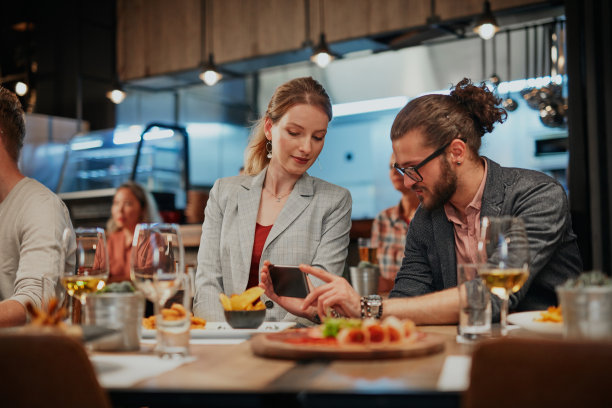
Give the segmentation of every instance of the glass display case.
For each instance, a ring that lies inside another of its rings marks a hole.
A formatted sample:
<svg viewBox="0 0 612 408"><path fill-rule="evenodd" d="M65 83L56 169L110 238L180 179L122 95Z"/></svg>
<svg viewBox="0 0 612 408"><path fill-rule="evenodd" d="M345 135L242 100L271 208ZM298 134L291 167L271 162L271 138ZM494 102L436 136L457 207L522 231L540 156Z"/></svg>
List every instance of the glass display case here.
<svg viewBox="0 0 612 408"><path fill-rule="evenodd" d="M74 136L68 144L58 187L58 193L68 206L74 223L78 225L98 225L110 215L110 206L115 189L125 181L135 180L154 195L161 213L184 210L186 203L186 193L189 187L188 142L187 132L183 127L154 123L145 127L135 126L89 132Z"/></svg>

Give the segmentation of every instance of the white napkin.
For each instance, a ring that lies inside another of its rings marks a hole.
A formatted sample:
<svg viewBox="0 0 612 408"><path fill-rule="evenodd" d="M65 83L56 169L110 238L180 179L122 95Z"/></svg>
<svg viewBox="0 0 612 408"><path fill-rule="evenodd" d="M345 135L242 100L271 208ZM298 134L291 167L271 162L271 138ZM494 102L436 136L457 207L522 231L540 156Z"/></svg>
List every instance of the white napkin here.
<svg viewBox="0 0 612 408"><path fill-rule="evenodd" d="M190 338L190 344L214 344L218 345L239 344L245 342L248 338ZM140 343L145 344L155 345L157 343L156 339L150 339L146 338L146 339L141 338Z"/></svg>
<svg viewBox="0 0 612 408"><path fill-rule="evenodd" d="M129 387L142 380L153 377L174 369L186 363L195 361L195 357L189 357L181 359L162 359L155 355L137 355L115 354L96 354L90 356L100 383L104 388L124 388Z"/></svg>
<svg viewBox="0 0 612 408"><path fill-rule="evenodd" d="M450 355L446 357L438 382L438 389L442 391L465 391L469 385L469 376L471 365L471 357L459 355Z"/></svg>

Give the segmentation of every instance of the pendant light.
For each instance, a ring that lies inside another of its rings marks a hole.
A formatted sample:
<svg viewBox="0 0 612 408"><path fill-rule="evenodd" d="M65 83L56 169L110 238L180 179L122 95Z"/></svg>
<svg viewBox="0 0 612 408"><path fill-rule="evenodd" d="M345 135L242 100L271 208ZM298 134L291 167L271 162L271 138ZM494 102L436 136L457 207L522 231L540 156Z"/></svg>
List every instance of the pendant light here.
<svg viewBox="0 0 612 408"><path fill-rule="evenodd" d="M484 2L484 7L483 12L478 19L474 28L474 32L476 32L482 39L487 40L493 38L495 34L499 31L499 26L491 10L490 2L488 0Z"/></svg>
<svg viewBox="0 0 612 408"><path fill-rule="evenodd" d="M207 85L212 87L221 80L223 76L214 62L213 45L213 31L212 22L209 23L209 13L212 18L212 3L210 6L210 10L206 11L208 3L207 0L201 0L201 20L203 24L202 33L201 56L202 54L202 70L198 77ZM206 48L210 51L208 56L208 60L204 64L204 58ZM205 46L208 40L208 47ZM210 32L206 36L206 31Z"/></svg>
<svg viewBox="0 0 612 408"><path fill-rule="evenodd" d="M28 92L29 88L27 84L26 83L22 81L18 81L15 85L15 93L19 96L23 96Z"/></svg>
<svg viewBox="0 0 612 408"><path fill-rule="evenodd" d="M127 95L123 88L121 84L117 73L116 73L113 80L113 85L111 90L106 93L106 97L114 104L121 104L125 99Z"/></svg>
<svg viewBox="0 0 612 408"><path fill-rule="evenodd" d="M319 43L314 47L313 52L310 58L312 62L318 65L319 67L324 68L332 61L337 57L330 51L330 50L326 41L324 30L324 16L323 1L319 0L319 15L320 31Z"/></svg>
<svg viewBox="0 0 612 408"><path fill-rule="evenodd" d="M112 102L115 104L119 104L123 102L125 99L127 95L120 87L118 87L106 93L106 97Z"/></svg>
<svg viewBox="0 0 612 408"><path fill-rule="evenodd" d="M210 53L208 61L203 67L202 71L199 75L199 77L205 84L209 86L213 86L221 80L223 76L219 71L214 62L214 58L212 53Z"/></svg>

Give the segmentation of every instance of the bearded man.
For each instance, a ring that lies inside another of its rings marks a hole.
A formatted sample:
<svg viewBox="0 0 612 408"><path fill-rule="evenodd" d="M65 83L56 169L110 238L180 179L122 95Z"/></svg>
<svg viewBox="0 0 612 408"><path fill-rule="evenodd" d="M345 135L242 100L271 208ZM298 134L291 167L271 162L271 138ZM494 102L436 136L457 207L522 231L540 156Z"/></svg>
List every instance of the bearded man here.
<svg viewBox="0 0 612 408"><path fill-rule="evenodd" d="M500 100L484 86L477 86L465 78L453 88L449 95L426 95L410 101L395 118L391 131L392 146L397 161L394 166L404 177L404 185L415 192L421 203L408 229L403 261L388 299L361 298L346 280L307 265L301 265L301 270L327 282L313 290L300 306L304 314L314 303L321 318L331 309L342 315L357 317L361 316L410 318L418 324L455 324L459 317L459 299L457 287L457 263L478 263L477 248L481 218L487 216L519 216L524 222L528 238L530 255L529 276L522 289L510 296L509 311L540 310L557 303L555 287L580 273L582 267L576 237L572 230L567 197L561 184L545 174L529 170L503 167L478 153L482 137L493 130L494 124L503 122L507 113L498 107ZM275 296L267 275L262 271L262 286L273 300L286 301ZM499 321L500 299L492 296L493 318Z"/></svg>

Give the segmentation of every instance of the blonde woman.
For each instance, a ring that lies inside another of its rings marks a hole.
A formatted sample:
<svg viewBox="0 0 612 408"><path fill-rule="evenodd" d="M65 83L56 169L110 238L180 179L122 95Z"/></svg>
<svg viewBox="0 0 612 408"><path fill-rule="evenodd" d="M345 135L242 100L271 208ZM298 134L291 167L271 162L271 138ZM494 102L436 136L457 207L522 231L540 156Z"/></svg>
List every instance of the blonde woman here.
<svg viewBox="0 0 612 408"><path fill-rule="evenodd" d="M312 166L323 148L329 122L332 117L331 102L326 92L318 82L309 77L293 79L277 88L264 115L253 129L245 162L245 175L219 179L213 186L205 211L205 218L199 251L194 306L194 313L211 321L224 321L223 310L219 301L219 293L240 293L249 287L258 286L262 269L267 270L264 261L285 265L312 264L338 276L342 274L348 247L352 204L350 193L345 189L308 175L306 171ZM266 321L295 320L297 318L275 303L264 297L267 308ZM319 285L320 281L314 279L310 284Z"/></svg>

